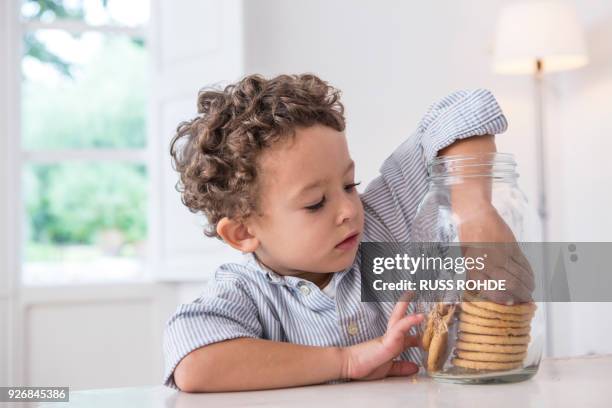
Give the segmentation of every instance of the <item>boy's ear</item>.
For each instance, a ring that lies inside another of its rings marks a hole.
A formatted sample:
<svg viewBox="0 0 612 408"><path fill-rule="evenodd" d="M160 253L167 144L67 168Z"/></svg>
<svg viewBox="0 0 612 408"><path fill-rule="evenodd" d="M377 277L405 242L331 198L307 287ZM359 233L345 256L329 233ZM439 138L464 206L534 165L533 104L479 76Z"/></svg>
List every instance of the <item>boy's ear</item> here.
<svg viewBox="0 0 612 408"><path fill-rule="evenodd" d="M250 234L246 226L242 223L231 219L227 217L223 217L217 224L216 230L218 235L229 245L238 250L245 253L253 252L259 247L259 240L254 236Z"/></svg>

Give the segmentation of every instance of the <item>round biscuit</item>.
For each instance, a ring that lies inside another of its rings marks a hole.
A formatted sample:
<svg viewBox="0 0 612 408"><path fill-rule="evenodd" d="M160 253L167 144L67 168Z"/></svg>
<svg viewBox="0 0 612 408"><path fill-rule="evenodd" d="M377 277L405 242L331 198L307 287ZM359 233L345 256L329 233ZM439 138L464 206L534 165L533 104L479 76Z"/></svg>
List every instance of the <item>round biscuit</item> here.
<svg viewBox="0 0 612 408"><path fill-rule="evenodd" d="M482 326L491 327L524 327L530 325L530 321L513 321L497 319L492 319L476 316L468 313L464 311L462 311L459 316L459 320L465 322Z"/></svg>
<svg viewBox="0 0 612 408"><path fill-rule="evenodd" d="M475 343L488 344L528 344L530 340L530 335L514 336L507 336L485 335L475 334L460 332L459 335L459 340Z"/></svg>
<svg viewBox="0 0 612 408"><path fill-rule="evenodd" d="M461 341L457 341L455 348L460 350L480 352L501 353L516 353L525 352L527 349L527 344L519 345L486 344L480 343L476 343Z"/></svg>
<svg viewBox="0 0 612 408"><path fill-rule="evenodd" d="M482 299L468 292L464 292L461 300L476 304L478 307L495 312L509 314L532 314L536 309L535 303L523 303L511 305L500 304Z"/></svg>
<svg viewBox="0 0 612 408"><path fill-rule="evenodd" d="M452 358L452 364L458 367L479 370L509 370L521 367L522 362L487 362L467 360L459 358Z"/></svg>
<svg viewBox="0 0 612 408"><path fill-rule="evenodd" d="M481 352L467 351L457 350L456 353L457 357L467 360L476 361L499 362L522 362L527 354L526 352L514 353L493 353Z"/></svg>
<svg viewBox="0 0 612 408"><path fill-rule="evenodd" d="M500 313L481 308L472 303L463 301L461 305L462 310L470 314L480 317L491 319L496 319L514 321L520 321L522 322L529 321L533 318L532 314L508 314Z"/></svg>
<svg viewBox="0 0 612 408"><path fill-rule="evenodd" d="M459 330L467 333L482 334L502 336L508 336L506 335L516 336L525 335L530 333L530 326L522 327L518 328L504 327L490 327L482 326L460 321L459 326Z"/></svg>

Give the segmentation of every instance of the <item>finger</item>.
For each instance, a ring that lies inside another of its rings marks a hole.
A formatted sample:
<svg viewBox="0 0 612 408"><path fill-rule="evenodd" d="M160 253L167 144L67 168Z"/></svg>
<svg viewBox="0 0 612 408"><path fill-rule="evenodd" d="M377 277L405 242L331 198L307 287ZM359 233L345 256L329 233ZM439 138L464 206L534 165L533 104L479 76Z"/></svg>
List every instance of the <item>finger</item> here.
<svg viewBox="0 0 612 408"><path fill-rule="evenodd" d="M484 281L490 279L495 279L493 278L495 277L491 276L493 268L491 265L487 265L485 269L480 270L475 268L469 270L466 276L466 279L480 281Z"/></svg>
<svg viewBox="0 0 612 408"><path fill-rule="evenodd" d="M420 336L416 336L407 335L404 339L404 345L403 350L413 347L422 347L421 341L421 337Z"/></svg>
<svg viewBox="0 0 612 408"><path fill-rule="evenodd" d="M512 254L512 259L516 262L523 268L528 271L532 276L533 277L534 275L533 270L529 261L521 249L518 245L516 245Z"/></svg>
<svg viewBox="0 0 612 408"><path fill-rule="evenodd" d="M504 290L481 290L474 294L476 294L488 300L492 301L496 303L506 304L513 300L512 294ZM481 282L490 279L495 279L488 275L483 271L478 271L474 270L469 279L475 280Z"/></svg>
<svg viewBox="0 0 612 408"><path fill-rule="evenodd" d="M510 274L515 281L513 285L518 286L519 282L520 282L527 292L532 292L534 285L530 283L533 279L532 272L530 269L525 269L522 264L519 264L508 252L491 264L492 276L496 279L501 279Z"/></svg>
<svg viewBox="0 0 612 408"><path fill-rule="evenodd" d="M532 292L535 287L534 280L533 271L530 264L524 256L519 246L515 243L502 246L502 251L496 251L493 261L492 266L500 265L516 278L516 279L521 281L527 292Z"/></svg>
<svg viewBox="0 0 612 408"><path fill-rule="evenodd" d="M520 288L520 290L526 295L529 299L535 287L535 284L532 278L525 269L515 262L511 261L505 268L511 274L515 277L516 283Z"/></svg>
<svg viewBox="0 0 612 408"><path fill-rule="evenodd" d="M398 301L394 307L388 321L387 329L388 329L398 322L398 321L406 315L406 312L409 305L409 302L402 301Z"/></svg>
<svg viewBox="0 0 612 408"><path fill-rule="evenodd" d="M514 299L513 295L508 292L504 291L496 290L484 290L480 292L480 296L484 299L500 304L509 304L513 303Z"/></svg>
<svg viewBox="0 0 612 408"><path fill-rule="evenodd" d="M389 334L394 338L398 337L402 339L406 336L408 332L413 326L422 322L424 318L424 314L411 314L401 319L392 326L389 331Z"/></svg>
<svg viewBox="0 0 612 408"><path fill-rule="evenodd" d="M408 376L416 373L419 371L419 367L415 363L408 361L395 361L392 365L388 372L387 376Z"/></svg>
<svg viewBox="0 0 612 408"><path fill-rule="evenodd" d="M516 274L526 288L531 292L533 292L535 288L535 280L533 272L530 265L525 266L521 261L513 257L509 263L509 267L519 272Z"/></svg>
<svg viewBox="0 0 612 408"><path fill-rule="evenodd" d="M480 296L492 302L504 305L510 305L519 304L532 301L530 297L523 298L522 295L512 292L512 288L505 290L484 290L480 292Z"/></svg>
<svg viewBox="0 0 612 408"><path fill-rule="evenodd" d="M532 293L535 288L535 283L532 277L518 264L511 260L505 267L505 268L517 281L524 290L529 293Z"/></svg>
<svg viewBox="0 0 612 408"><path fill-rule="evenodd" d="M474 270L470 277L482 281L487 279L496 280L505 280L505 290L493 291L486 290L481 292L487 293L487 298L500 303L514 303L529 302L531 299L531 291L515 275L519 274L514 263L508 263L506 267L498 266L492 266L482 271Z"/></svg>
<svg viewBox="0 0 612 408"><path fill-rule="evenodd" d="M513 296L512 303L530 302L531 298L531 292L521 279L516 276L521 274L517 269L516 264L510 263L503 268L499 268L496 272L496 276L499 276L499 279L506 279L506 291Z"/></svg>
<svg viewBox="0 0 612 408"><path fill-rule="evenodd" d="M405 302L409 302L410 301L414 298L415 294L415 292L410 290L405 290L400 297L399 301Z"/></svg>

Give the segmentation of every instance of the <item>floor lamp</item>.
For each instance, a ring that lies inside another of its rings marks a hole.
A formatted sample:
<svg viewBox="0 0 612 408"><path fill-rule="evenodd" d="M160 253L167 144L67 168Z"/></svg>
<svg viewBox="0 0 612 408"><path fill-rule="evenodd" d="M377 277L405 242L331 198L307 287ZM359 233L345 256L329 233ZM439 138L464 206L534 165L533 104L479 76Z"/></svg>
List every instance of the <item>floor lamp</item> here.
<svg viewBox="0 0 612 408"><path fill-rule="evenodd" d="M502 8L498 20L494 51L494 71L501 74L532 75L534 82L534 105L535 115L538 205L538 213L541 224L541 242L549 242L549 219L547 195L547 153L545 133L543 79L546 73L575 69L587 65L588 59L583 34L574 9L567 3L559 1L536 1L534 2L512 3ZM544 244L543 270L547 278L551 278L551 271L545 245ZM547 352L552 355L553 349L551 336L547 336ZM551 304L547 301L546 306L547 315L551 315ZM552 332L551 320L549 317L547 331Z"/></svg>

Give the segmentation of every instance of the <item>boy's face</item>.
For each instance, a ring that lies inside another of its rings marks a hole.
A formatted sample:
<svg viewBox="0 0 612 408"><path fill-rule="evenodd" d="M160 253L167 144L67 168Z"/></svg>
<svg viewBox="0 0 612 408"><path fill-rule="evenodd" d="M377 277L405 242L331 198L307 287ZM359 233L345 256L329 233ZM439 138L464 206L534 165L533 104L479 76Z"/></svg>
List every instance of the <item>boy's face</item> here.
<svg viewBox="0 0 612 408"><path fill-rule="evenodd" d="M278 273L284 275L302 275L342 271L353 263L361 237L364 221L363 208L354 184L354 164L349 154L345 134L329 127L317 125L296 130L295 138L280 142L263 153L259 160L260 170L260 212L250 218L247 224L251 233L259 240L259 246L255 251L259 260ZM345 241L350 235L354 238Z"/></svg>

